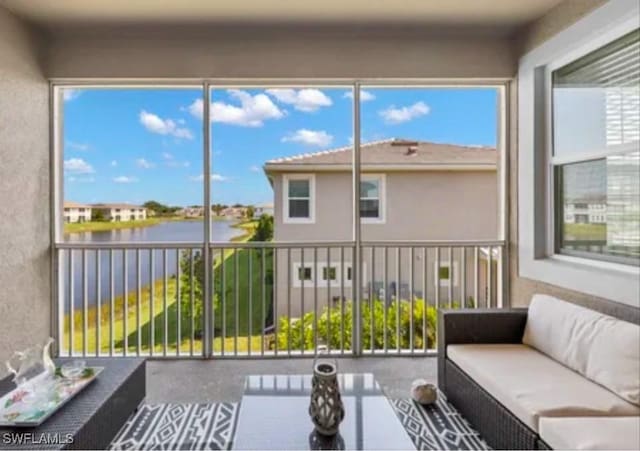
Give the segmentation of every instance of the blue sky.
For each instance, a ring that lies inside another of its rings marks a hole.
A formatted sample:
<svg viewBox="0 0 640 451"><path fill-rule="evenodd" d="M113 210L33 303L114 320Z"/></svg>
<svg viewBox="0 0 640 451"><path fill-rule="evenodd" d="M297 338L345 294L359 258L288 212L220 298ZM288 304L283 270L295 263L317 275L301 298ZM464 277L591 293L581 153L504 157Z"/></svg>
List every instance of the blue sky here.
<svg viewBox="0 0 640 451"><path fill-rule="evenodd" d="M150 199L172 205L193 205L203 203L202 186L202 94L200 89L89 89L80 91L68 89L64 93L64 180L65 200L84 202L121 202L142 203ZM352 141L352 101L349 88L279 89L215 89L211 94L212 184L212 202L257 204L273 201L272 189L260 167L269 159L349 145ZM467 89L416 89L363 88L361 110L362 142L393 137L460 144L495 146L497 91L489 88Z"/></svg>

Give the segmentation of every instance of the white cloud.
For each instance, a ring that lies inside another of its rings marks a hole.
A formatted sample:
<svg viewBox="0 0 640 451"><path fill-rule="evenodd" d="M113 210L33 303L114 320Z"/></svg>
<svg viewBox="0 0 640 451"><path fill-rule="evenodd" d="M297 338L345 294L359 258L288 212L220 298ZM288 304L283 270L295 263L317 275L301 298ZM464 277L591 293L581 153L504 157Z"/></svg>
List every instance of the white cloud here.
<svg viewBox="0 0 640 451"><path fill-rule="evenodd" d="M124 176L118 176L112 180L116 183L123 184L134 183L138 181L138 179L134 177Z"/></svg>
<svg viewBox="0 0 640 451"><path fill-rule="evenodd" d="M193 135L189 129L178 126L176 122L170 119L163 119L157 115L148 112L142 109L139 116L139 119L141 123L148 131L163 135L171 135L177 138L193 139Z"/></svg>
<svg viewBox="0 0 640 451"><path fill-rule="evenodd" d="M173 160L173 158L174 158L172 154L168 152L162 152L162 154L161 155L164 160Z"/></svg>
<svg viewBox="0 0 640 451"><path fill-rule="evenodd" d="M263 94L252 95L246 91L234 89L229 89L227 92L229 96L239 101L240 105L234 105L218 101L210 103L210 115L211 122L215 122L247 127L261 127L266 120L271 120L283 118L286 113L278 108L267 95ZM203 117L203 103L202 99L196 99L187 109L192 115L200 119Z"/></svg>
<svg viewBox="0 0 640 451"><path fill-rule="evenodd" d="M79 143L71 141L67 141L66 143L66 147L70 149L81 151L87 151L91 148L88 144L84 143Z"/></svg>
<svg viewBox="0 0 640 451"><path fill-rule="evenodd" d="M92 177L77 177L71 176L66 179L70 182L85 183L94 183L96 178Z"/></svg>
<svg viewBox="0 0 640 451"><path fill-rule="evenodd" d="M82 94L82 91L78 89L68 88L63 88L62 90L63 94L63 98L64 102L73 100L78 97Z"/></svg>
<svg viewBox="0 0 640 451"><path fill-rule="evenodd" d="M119 163L115 160L113 160L110 162L110 166L112 167L116 167L118 164Z"/></svg>
<svg viewBox="0 0 640 451"><path fill-rule="evenodd" d="M136 164L139 168L146 169L150 169L156 166L155 165L155 164L143 158L140 158L136 160Z"/></svg>
<svg viewBox="0 0 640 451"><path fill-rule="evenodd" d="M261 172L261 168L260 167L256 165L253 165L248 169L252 172Z"/></svg>
<svg viewBox="0 0 640 451"><path fill-rule="evenodd" d="M365 90L361 90L360 93L360 101L362 102L371 101L375 99L375 95L370 92ZM345 98L353 99L353 93L352 91L348 91L342 96Z"/></svg>
<svg viewBox="0 0 640 451"><path fill-rule="evenodd" d="M64 161L63 167L65 171L76 174L90 174L96 172L91 165L82 159L78 158L72 158Z"/></svg>
<svg viewBox="0 0 640 451"><path fill-rule="evenodd" d="M282 138L281 142L295 142L310 146L327 147L333 142L333 136L322 130L318 131L304 129L300 129L295 132L288 135Z"/></svg>
<svg viewBox="0 0 640 451"><path fill-rule="evenodd" d="M332 100L320 90L307 88L298 90L292 89L267 89L266 93L276 98L279 102L292 105L297 110L305 112L312 112L316 111L322 107L327 107L332 105Z"/></svg>
<svg viewBox="0 0 640 451"><path fill-rule="evenodd" d="M215 173L211 174L211 181L223 182L228 180L228 177L222 175L220 174ZM191 176L188 178L192 181L197 182L203 182L204 178L204 177L201 173L200 175L195 176Z"/></svg>
<svg viewBox="0 0 640 451"><path fill-rule="evenodd" d="M415 118L428 114L430 111L430 107L420 100L412 105L398 108L393 105L386 109L379 111L379 114L387 124L397 124L409 121Z"/></svg>

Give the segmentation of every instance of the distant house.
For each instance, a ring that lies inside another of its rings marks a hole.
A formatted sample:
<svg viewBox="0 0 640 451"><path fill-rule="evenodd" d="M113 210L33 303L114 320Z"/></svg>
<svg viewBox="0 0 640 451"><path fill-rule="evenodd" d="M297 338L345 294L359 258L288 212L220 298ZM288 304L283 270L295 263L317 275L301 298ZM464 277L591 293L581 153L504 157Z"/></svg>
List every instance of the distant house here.
<svg viewBox="0 0 640 451"><path fill-rule="evenodd" d="M67 201L65 201L63 206L64 212L64 223L78 223L87 222L91 220L92 208L90 205Z"/></svg>
<svg viewBox="0 0 640 451"><path fill-rule="evenodd" d="M606 198L586 198L582 199L575 199L564 203L564 222L568 224L607 224L607 202Z"/></svg>
<svg viewBox="0 0 640 451"><path fill-rule="evenodd" d="M178 214L182 216L190 218L203 217L204 215L204 207L187 207L183 209L178 211Z"/></svg>
<svg viewBox="0 0 640 451"><path fill-rule="evenodd" d="M362 241L494 240L498 237L499 199L497 153L495 149L392 139L361 145L361 205ZM274 241L345 241L353 238L352 213L352 147L341 148L271 160L265 163L265 172L274 190ZM432 250L424 257L421 251L414 252L412 266L410 253L406 249L396 262L393 254L384 264L380 250L375 260L365 251L363 269L363 291L365 296L378 296L390 300L396 297L407 299L410 293L434 301L439 279L441 299L446 299L451 279L454 300L460 301L463 276L472 286L474 275L474 257L471 251L463 259L457 250L450 259L444 247L438 258ZM313 303L304 299L335 299L340 296L351 297L351 248L320 249L292 250L290 255L280 250L277 260L277 307L281 312L290 309L292 315L298 315ZM480 290L486 290L488 252L480 251L478 267ZM495 269L492 273L492 285L498 283ZM493 266L501 257L492 254ZM415 274L409 274L413 266Z"/></svg>
<svg viewBox="0 0 640 451"><path fill-rule="evenodd" d="M126 221L145 220L147 217L147 212L145 207L122 203L99 203L97 204L92 204L93 211L101 213L106 221L115 222Z"/></svg>
<svg viewBox="0 0 640 451"><path fill-rule="evenodd" d="M227 218L232 219L241 219L245 217L246 215L246 208L244 207L228 207L224 209L223 209L221 213L221 215Z"/></svg>
<svg viewBox="0 0 640 451"><path fill-rule="evenodd" d="M269 215L273 215L274 213L274 204L272 203L265 203L263 204L259 204L254 207L254 217L259 217L265 214Z"/></svg>

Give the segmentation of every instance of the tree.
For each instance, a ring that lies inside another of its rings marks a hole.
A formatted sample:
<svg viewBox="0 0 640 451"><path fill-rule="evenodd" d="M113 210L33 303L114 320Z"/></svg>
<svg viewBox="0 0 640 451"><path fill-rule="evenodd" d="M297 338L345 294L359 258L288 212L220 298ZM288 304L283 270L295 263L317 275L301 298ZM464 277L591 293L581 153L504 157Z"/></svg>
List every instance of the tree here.
<svg viewBox="0 0 640 451"><path fill-rule="evenodd" d="M103 222L107 220L107 219L104 214L103 210L101 210L93 208L91 212L91 221L98 221Z"/></svg>
<svg viewBox="0 0 640 451"><path fill-rule="evenodd" d="M251 220L252 219L253 219L255 213L255 209L254 206L250 205L248 206L247 206L245 214L247 219Z"/></svg>
<svg viewBox="0 0 640 451"><path fill-rule="evenodd" d="M220 216L222 211L225 207L225 206L219 203L212 205L212 210L216 216Z"/></svg>
<svg viewBox="0 0 640 451"><path fill-rule="evenodd" d="M157 216L166 216L175 214L181 207L171 207L163 204L153 200L151 200L144 203L143 207L153 212Z"/></svg>
<svg viewBox="0 0 640 451"><path fill-rule="evenodd" d="M273 238L274 229L273 220L273 215L264 214L259 217L258 223L255 229L254 234L249 241L260 242L271 241Z"/></svg>
<svg viewBox="0 0 640 451"><path fill-rule="evenodd" d="M202 251L193 251L193 255L188 251L183 251L180 264L181 268L180 284L181 314L185 325L190 325L182 332L187 333L190 329L191 319L193 319L194 328L193 332L195 338L202 338L203 334L204 304L203 305L204 282L204 263ZM213 307L217 312L219 308L218 295L214 293L213 300ZM191 267L193 264L193 278L191 278ZM191 295L193 291L193 304L191 301Z"/></svg>

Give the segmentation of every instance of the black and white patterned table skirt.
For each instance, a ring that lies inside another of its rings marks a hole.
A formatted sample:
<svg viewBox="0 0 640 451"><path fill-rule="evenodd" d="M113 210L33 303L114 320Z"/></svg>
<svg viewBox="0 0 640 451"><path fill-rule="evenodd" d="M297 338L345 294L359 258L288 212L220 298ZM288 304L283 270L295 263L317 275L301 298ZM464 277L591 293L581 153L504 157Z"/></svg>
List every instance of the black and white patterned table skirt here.
<svg viewBox="0 0 640 451"><path fill-rule="evenodd" d="M230 448L238 411L238 403L218 403L216 404L161 404L151 405L143 404L138 411L125 425L111 444L111 450L225 450Z"/></svg>
<svg viewBox="0 0 640 451"><path fill-rule="evenodd" d="M436 403L428 406L422 406L410 399L400 399L390 400L402 424L418 450L490 450L488 446L480 436L453 406L449 404L440 392Z"/></svg>

